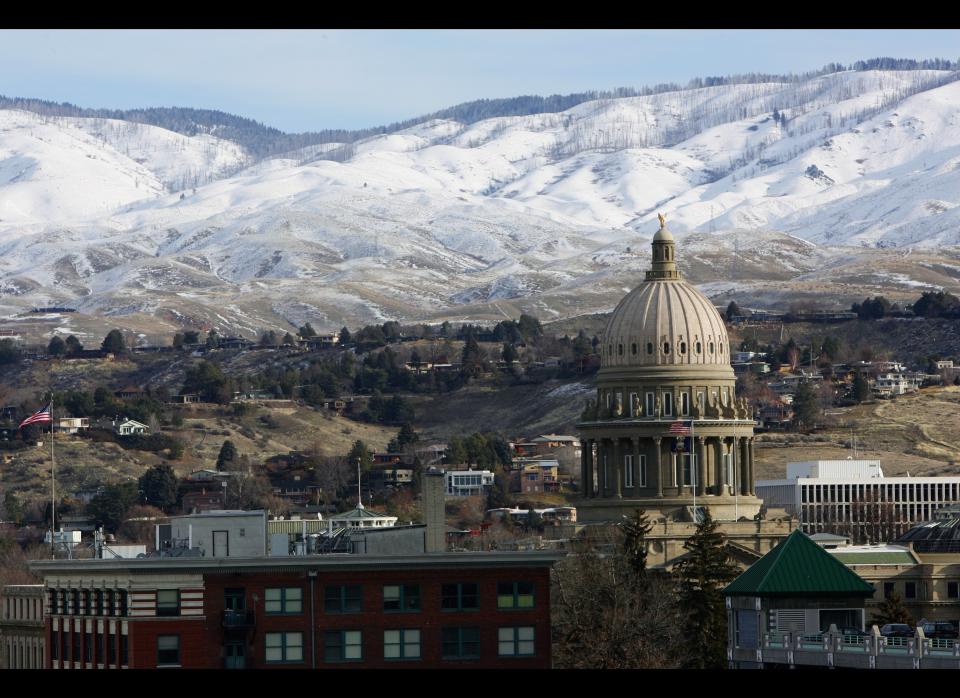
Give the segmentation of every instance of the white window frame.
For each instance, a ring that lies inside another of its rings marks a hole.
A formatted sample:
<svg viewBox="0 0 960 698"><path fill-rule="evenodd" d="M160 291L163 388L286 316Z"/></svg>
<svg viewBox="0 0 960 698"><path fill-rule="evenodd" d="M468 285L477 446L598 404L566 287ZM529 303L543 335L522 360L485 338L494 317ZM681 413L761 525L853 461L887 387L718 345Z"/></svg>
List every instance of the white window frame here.
<svg viewBox="0 0 960 698"><path fill-rule="evenodd" d="M689 416L690 412L690 394L686 391L682 391L680 394L680 398L681 416Z"/></svg>
<svg viewBox="0 0 960 698"><path fill-rule="evenodd" d="M654 416L655 412L655 393L651 391L646 393L646 415L650 417Z"/></svg>
<svg viewBox="0 0 960 698"><path fill-rule="evenodd" d="M668 391L663 391L663 409L662 416L669 417L673 417L673 393Z"/></svg>
<svg viewBox="0 0 960 698"><path fill-rule="evenodd" d="M734 485L733 474L734 476L733 463L733 453L725 453L723 456L723 464L725 476L725 484L732 488Z"/></svg>
<svg viewBox="0 0 960 698"><path fill-rule="evenodd" d="M517 627L498 627L498 657L535 657L535 626L519 626Z"/></svg>
<svg viewBox="0 0 960 698"><path fill-rule="evenodd" d="M634 488L633 471L633 454L624 454L624 488Z"/></svg>
<svg viewBox="0 0 960 698"><path fill-rule="evenodd" d="M638 416L634 412L634 402L637 395L636 391L629 393L629 401L628 412L629 416L633 417Z"/></svg>
<svg viewBox="0 0 960 698"><path fill-rule="evenodd" d="M639 487L647 487L646 454L640 454L638 462Z"/></svg>
<svg viewBox="0 0 960 698"><path fill-rule="evenodd" d="M401 629L384 629L384 659L392 661L409 660L419 660L422 656L421 643L423 638L419 628L405 628ZM391 653L388 648L395 650L396 654Z"/></svg>

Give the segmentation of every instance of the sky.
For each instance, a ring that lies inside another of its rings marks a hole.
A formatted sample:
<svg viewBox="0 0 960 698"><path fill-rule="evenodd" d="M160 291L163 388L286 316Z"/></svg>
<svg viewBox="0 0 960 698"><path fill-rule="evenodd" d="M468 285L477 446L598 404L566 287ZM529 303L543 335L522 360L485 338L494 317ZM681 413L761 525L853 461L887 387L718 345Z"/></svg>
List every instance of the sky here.
<svg viewBox="0 0 960 698"><path fill-rule="evenodd" d="M0 30L0 94L70 102L82 107L117 108L175 106L216 109L250 118L291 133L332 128L354 129L389 124L470 100L531 94L547 95L675 82L684 84L691 78L750 72L782 73L815 70L830 62L847 63L880 56L960 59L960 30L700 30Z"/></svg>

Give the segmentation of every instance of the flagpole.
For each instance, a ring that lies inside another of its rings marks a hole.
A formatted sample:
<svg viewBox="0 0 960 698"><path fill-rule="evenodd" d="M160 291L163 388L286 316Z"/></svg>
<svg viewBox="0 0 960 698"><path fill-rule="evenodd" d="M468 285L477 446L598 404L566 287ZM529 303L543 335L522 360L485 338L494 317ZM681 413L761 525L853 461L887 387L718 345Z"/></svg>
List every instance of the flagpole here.
<svg viewBox="0 0 960 698"><path fill-rule="evenodd" d="M689 456L691 464L691 479L693 483L692 493L693 495L693 519L695 524L697 523L696 502L697 476L698 463L696 461L696 446L694 428L695 419L691 419L690 441L691 451Z"/></svg>
<svg viewBox="0 0 960 698"><path fill-rule="evenodd" d="M56 506L55 491L55 464L54 441L55 430L53 414L54 401L53 392L51 391L50 411L51 425L51 476L52 478L51 485L51 555L55 559L55 534L56 530L55 519Z"/></svg>

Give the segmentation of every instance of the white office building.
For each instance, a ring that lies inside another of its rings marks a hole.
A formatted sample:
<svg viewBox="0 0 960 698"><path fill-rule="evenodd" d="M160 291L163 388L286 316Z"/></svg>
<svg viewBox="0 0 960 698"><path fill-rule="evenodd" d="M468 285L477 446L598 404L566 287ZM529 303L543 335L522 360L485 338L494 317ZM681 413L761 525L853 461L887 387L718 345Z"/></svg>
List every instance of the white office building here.
<svg viewBox="0 0 960 698"><path fill-rule="evenodd" d="M917 524L934 519L934 512L945 506L960 503L960 477L885 477L878 460L826 460L788 463L787 478L782 480L757 480L755 490L767 508L781 508L799 519L803 531L809 534L825 532L849 535L855 541L886 542L900 535Z"/></svg>

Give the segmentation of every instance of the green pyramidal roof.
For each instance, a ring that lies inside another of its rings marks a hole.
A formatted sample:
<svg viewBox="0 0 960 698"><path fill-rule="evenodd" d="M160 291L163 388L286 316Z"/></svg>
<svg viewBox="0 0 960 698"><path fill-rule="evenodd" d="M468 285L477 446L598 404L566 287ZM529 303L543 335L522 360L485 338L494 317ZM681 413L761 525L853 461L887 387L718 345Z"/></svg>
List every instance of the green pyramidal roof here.
<svg viewBox="0 0 960 698"><path fill-rule="evenodd" d="M724 591L727 596L873 596L873 587L829 553L818 545L798 528L784 540L727 586Z"/></svg>

